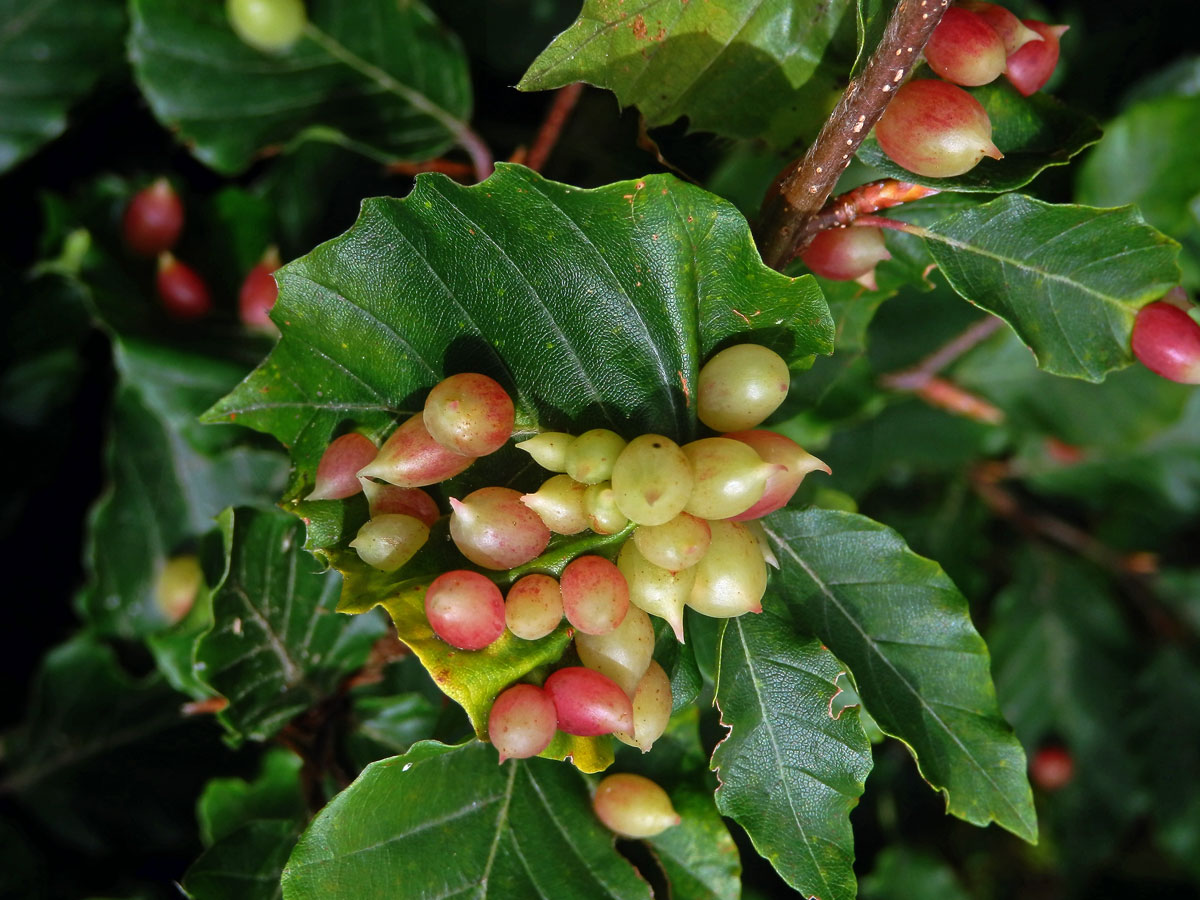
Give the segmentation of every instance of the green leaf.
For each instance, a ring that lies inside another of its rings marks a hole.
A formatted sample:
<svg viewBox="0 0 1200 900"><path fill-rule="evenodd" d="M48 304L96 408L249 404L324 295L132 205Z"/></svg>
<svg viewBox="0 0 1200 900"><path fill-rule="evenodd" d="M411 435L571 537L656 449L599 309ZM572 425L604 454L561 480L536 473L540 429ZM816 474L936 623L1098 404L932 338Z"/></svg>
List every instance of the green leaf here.
<svg viewBox="0 0 1200 900"><path fill-rule="evenodd" d="M918 230L949 284L965 299L1005 319L1036 355L1039 367L1052 373L1095 381L1132 361L1129 338L1136 311L1179 282L1178 244L1146 225L1134 208L1102 209L1069 205L1050 205L1022 195L1011 194Z"/></svg>
<svg viewBox="0 0 1200 900"><path fill-rule="evenodd" d="M682 819L680 823L647 840L670 885L670 897L674 900L737 900L741 895L741 865L736 845L715 805L712 794L687 785L680 785L669 791L673 807Z"/></svg>
<svg viewBox="0 0 1200 900"><path fill-rule="evenodd" d="M1137 759L1143 755L1128 724L1139 714L1130 675L1140 663L1139 650L1129 636L1127 623L1106 581L1081 563L1059 554L1034 549L1017 558L1014 582L997 596L988 637L995 661L996 685L1003 709L1027 748L1035 749L1046 741L1066 746L1076 761L1076 775L1059 794L1048 827L1070 856L1092 866L1110 857L1128 826L1146 807L1145 791L1137 781Z"/></svg>
<svg viewBox="0 0 1200 900"><path fill-rule="evenodd" d="M1048 94L1039 92L1027 98L1022 96L1004 80L971 91L987 112L993 126L992 142L1005 154L1002 160L984 159L967 173L951 178L932 178L918 175L893 163L882 150L873 136L863 143L858 152L858 158L884 175L949 191L996 193L1014 190L1030 183L1045 169L1066 164L1078 153L1100 140L1102 132L1093 118L1063 104Z"/></svg>
<svg viewBox="0 0 1200 900"><path fill-rule="evenodd" d="M855 497L882 483L895 482L902 483L922 474L932 474L943 482L987 451L992 427L933 408L913 397L886 406L880 414L863 423L840 428L834 434L829 446L817 454L834 470L829 486Z"/></svg>
<svg viewBox="0 0 1200 900"><path fill-rule="evenodd" d="M360 768L378 759L405 752L414 744L431 736L439 718L440 709L426 697L416 692L391 696L374 696L357 698L354 703L356 728L349 738L349 750Z"/></svg>
<svg viewBox="0 0 1200 900"><path fill-rule="evenodd" d="M334 551L328 554L332 564L345 576L337 611L358 614L381 604L392 618L398 638L411 648L440 689L464 709L478 738L486 740L487 720L494 699L503 688L558 660L570 643L572 630L565 622L547 636L534 641L523 640L506 631L498 640L478 652L456 649L434 634L424 611L425 589L440 573L465 566L449 538L447 517L435 524L426 545L407 565L390 574L364 564L353 551ZM504 587L531 571L559 575L569 560L586 551L613 553L628 536L630 528L615 535L584 534L556 539L544 555L519 568L503 573L487 573ZM580 770L592 773L607 768L613 761L609 738L574 738L562 734L541 755L561 760L569 755ZM298 510L315 504L300 504Z"/></svg>
<svg viewBox="0 0 1200 900"><path fill-rule="evenodd" d="M0 0L0 108L5 111L0 123L0 173L65 131L69 109L88 94L105 74L121 64L125 26L124 4L118 0Z"/></svg>
<svg viewBox="0 0 1200 900"><path fill-rule="evenodd" d="M458 650L436 636L429 624L424 607L425 582L399 593L384 604L394 622L398 636L413 650L439 687L466 711L477 736L484 738L487 732L487 717L493 702L501 690L538 668L557 661L570 643L572 631L565 623L549 635L534 641L526 641L507 631L487 648L477 651ZM598 771L611 763L611 752L601 752L595 761L589 756L575 761L587 771ZM550 753L561 759L563 755L553 744Z"/></svg>
<svg viewBox="0 0 1200 900"><path fill-rule="evenodd" d="M913 553L894 531L859 515L823 510L782 511L766 519L766 528L782 567L771 593L785 602L798 627L814 632L854 674L859 694L882 730L908 744L926 781L946 795L948 812L975 824L997 823L1030 842L1036 839L1037 828L1023 751L999 712L989 668L988 650L970 621L966 600L936 564Z"/></svg>
<svg viewBox="0 0 1200 900"><path fill-rule="evenodd" d="M1091 205L1108 207L1136 203L1148 223L1178 238L1197 227L1188 207L1190 201L1200 193L1200 167L1195 166L1194 137L1200 130L1200 95L1161 97L1134 105L1107 125L1104 138L1080 168L1077 183L1079 201Z"/></svg>
<svg viewBox="0 0 1200 900"><path fill-rule="evenodd" d="M13 799L48 834L98 858L124 849L137 854L172 852L194 840L193 810L196 796L222 749L211 721L182 715L180 697L157 674L135 679L122 669L112 648L99 643L92 634L84 633L49 651L32 682L26 722L6 734L2 744L4 772L0 782L0 797Z"/></svg>
<svg viewBox="0 0 1200 900"><path fill-rule="evenodd" d="M3 270L0 274L0 347L4 362L0 375L0 419L7 427L28 432L54 424L52 420L70 400L83 372L82 346L91 328L82 287L72 280L51 274L31 279ZM52 320L54 328L46 327Z"/></svg>
<svg viewBox="0 0 1200 900"><path fill-rule="evenodd" d="M1182 246L1181 263L1184 269L1185 284L1194 291L1200 284L1200 218L1195 214L1200 207L1200 174L1191 152L1195 135L1200 127L1200 95L1194 94L1190 96L1164 96L1142 102L1129 108L1107 126L1104 140L1086 159L1078 174L1076 185L1079 201L1098 206L1136 204L1149 223L1179 241Z"/></svg>
<svg viewBox="0 0 1200 900"><path fill-rule="evenodd" d="M201 680L194 666L194 653L197 640L211 629L213 620L211 594L207 584L202 583L194 596L191 608L183 618L169 628L144 635L142 639L153 656L156 668L174 689L196 701L209 700L215 696L213 690ZM213 543L219 543L219 537L211 533L203 539L200 557L213 550ZM219 572L219 564L215 562L210 571Z"/></svg>
<svg viewBox="0 0 1200 900"><path fill-rule="evenodd" d="M953 870L947 863L928 853L905 846L888 846L877 857L874 869L862 881L862 895L865 900L927 900L932 897L941 900L970 900L970 896L958 881Z"/></svg>
<svg viewBox="0 0 1200 900"><path fill-rule="evenodd" d="M320 900L333 896L353 896L366 900L391 900L401 884L406 897L456 896L495 900L560 900L571 897L605 900L650 898L648 887L614 848L614 838L593 815L586 783L572 768L544 760L511 760L497 767L493 749L474 742L455 748L429 742L416 745L408 754L372 764L316 817L297 845L283 873L283 896L289 900Z"/></svg>
<svg viewBox="0 0 1200 900"><path fill-rule="evenodd" d="M208 421L236 421L273 434L291 448L296 473L289 496L311 486L316 463L331 438L350 423L377 437L389 432L399 418L419 409L423 393L449 373L468 369L492 374L508 387L518 407L518 429L610 426L630 436L652 430L685 440L697 430L688 392L706 355L720 344L749 337L773 348L795 365L832 349L832 322L813 278L785 278L762 265L744 219L726 202L666 175L584 191L548 181L517 165L501 165L488 181L467 189L439 176L421 176L408 199L368 199L353 229L279 271L281 290L276 316L284 335L270 356L240 387L205 414Z"/></svg>
<svg viewBox="0 0 1200 900"><path fill-rule="evenodd" d="M1012 584L997 597L989 641L995 659L996 683L1005 710L1025 744L1032 746L1049 737L1067 738L1072 744L1101 743L1113 736L1110 732L1130 690L1128 671L1136 650L1130 640L1122 613L1105 582L1083 565L1058 554L1031 550L1020 558Z"/></svg>
<svg viewBox="0 0 1200 900"><path fill-rule="evenodd" d="M722 783L716 794L717 808L745 828L756 848L787 882L806 896L826 900L852 900L856 895L849 811L856 805L871 767L870 746L853 710L835 719L829 706L838 689L834 682L844 667L809 633L795 624L782 604L767 601L762 614L741 616L727 621L721 641L716 696L722 723L731 730L713 754L712 764Z"/></svg>
<svg viewBox="0 0 1200 900"><path fill-rule="evenodd" d="M1004 409L1009 427L1034 431L1040 436L1050 434L1073 446L1116 456L1133 453L1148 440L1180 421L1196 393L1193 388L1159 377L1142 366L1134 366L1111 375L1101 384L1055 377L1031 366L1027 349L1012 332L1002 332L977 349L954 368L953 378L961 387L978 392Z"/></svg>
<svg viewBox="0 0 1200 900"><path fill-rule="evenodd" d="M156 116L184 140L200 160L226 175L242 171L258 156L309 139L345 145L381 160L430 158L464 137L471 108L471 94L465 58L458 43L418 0L360 0L351 6L332 0L308 3L311 22L297 44L281 55L266 55L242 43L227 24L223 4L173 0L133 0L130 56L139 85Z"/></svg>
<svg viewBox="0 0 1200 900"><path fill-rule="evenodd" d="M657 618L653 620L656 633L654 658L662 667L671 680L672 700L672 711L677 712L692 705L703 687L703 679L695 658L693 645L685 643L681 644L675 636L673 629L664 621Z"/></svg>
<svg viewBox="0 0 1200 900"><path fill-rule="evenodd" d="M734 0L720 4L653 0L628 8L603 0L586 0L578 19L534 61L517 87L521 90L544 90L582 81L613 90L622 106L637 106L650 126L665 125L686 114L691 128L737 138L762 138L777 146L785 146L804 134L814 134L839 93L854 50L840 67L823 60L841 25L853 28L852 3L847 0Z"/></svg>
<svg viewBox="0 0 1200 900"><path fill-rule="evenodd" d="M334 612L341 578L335 573L322 571L303 547L303 523L282 512L239 509L225 511L219 519L227 556L225 573L213 593L214 629L199 641L196 651L197 667L206 682L230 701L220 718L234 736L264 741L280 729L289 719L329 694L341 679L364 663L369 647L384 630L377 616L342 617Z"/></svg>
<svg viewBox="0 0 1200 900"><path fill-rule="evenodd" d="M300 782L301 758L287 750L276 748L265 753L261 760L259 775L252 781L234 777L213 779L206 784L197 804L197 816L202 840L206 846L212 846L255 820L278 819L300 822L305 816L306 810Z"/></svg>
<svg viewBox="0 0 1200 900"><path fill-rule="evenodd" d="M170 624L154 598L156 579L168 559L182 553L194 553L198 537L214 529L213 517L229 504L272 503L281 487L287 461L277 453L238 445L248 434L238 427L205 428L195 416L237 381L245 369L231 363L131 339L114 343L115 362L120 376L106 456L110 482L107 492L91 513L88 552L92 578L78 599L83 615L104 633L133 638L162 630ZM132 532L140 537L134 542L127 538Z"/></svg>
<svg viewBox="0 0 1200 900"><path fill-rule="evenodd" d="M194 900L275 900L281 896L280 876L300 830L295 820L254 820L220 840L203 853L188 869L183 878L182 886L188 897Z"/></svg>

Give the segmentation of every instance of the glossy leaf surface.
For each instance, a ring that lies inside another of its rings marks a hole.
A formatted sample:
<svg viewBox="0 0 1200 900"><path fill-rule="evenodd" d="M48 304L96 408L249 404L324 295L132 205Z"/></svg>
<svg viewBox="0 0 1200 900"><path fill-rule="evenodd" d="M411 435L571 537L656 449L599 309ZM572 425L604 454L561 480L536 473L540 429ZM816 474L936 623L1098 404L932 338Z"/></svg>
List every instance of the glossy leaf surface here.
<svg viewBox="0 0 1200 900"><path fill-rule="evenodd" d="M407 199L368 199L353 229L278 271L281 291L277 307L283 337L270 356L240 387L205 414L209 422L233 420L273 434L292 449L297 493L310 479L320 453L340 424L348 420L379 436L417 409L424 393L451 371L479 371L499 379L517 404L517 429L581 430L580 422L632 435L653 430L683 440L697 427L688 396L706 354L736 335L770 346L794 364L832 348L832 322L813 279L784 277L761 265L744 219L724 201L666 175L585 190L550 182L517 165L502 165L488 181L467 189L439 176L422 176Z"/></svg>
<svg viewBox="0 0 1200 900"><path fill-rule="evenodd" d="M118 0L0 0L0 110L0 173L66 130L68 110L92 90L105 72L121 64L125 23L124 4Z"/></svg>
<svg viewBox="0 0 1200 900"><path fill-rule="evenodd" d="M980 826L994 821L1027 840L1035 840L1037 829L1023 752L997 705L987 649L971 622L966 600L938 565L913 553L894 531L859 515L815 509L800 513L783 511L765 519L767 532L782 566L771 594L785 602L795 624L816 634L854 674L859 694L883 731L908 743L927 782L946 795L948 812Z"/></svg>
<svg viewBox="0 0 1200 900"><path fill-rule="evenodd" d="M426 741L413 747L408 754L371 764L317 816L300 840L283 873L283 895L286 900L306 900L348 894L366 898L395 896L395 886L403 884L406 897L454 896L506 900L517 897L550 900L579 896L595 900L649 900L649 888L614 848L613 837L593 815L586 784L572 768L544 760L512 760L498 767L494 749L475 742L454 748ZM438 865L413 865L421 859L438 859Z"/></svg>
<svg viewBox="0 0 1200 900"><path fill-rule="evenodd" d="M849 27L852 3L809 0L736 0L722 4L657 0L629 7L607 0L586 0L578 19L535 60L517 87L522 90L543 90L581 81L611 89L623 106L637 106L649 125L665 125L686 114L692 128L731 137L764 138L774 145L785 145L818 126L836 97L836 82L820 63L844 19ZM764 97L780 98L782 102L762 103Z"/></svg>
<svg viewBox="0 0 1200 900"><path fill-rule="evenodd" d="M277 900L280 896L280 875L296 840L299 829L298 823L290 820L267 819L249 822L208 848L189 868L182 879L182 886L190 900Z"/></svg>
<svg viewBox="0 0 1200 900"><path fill-rule="evenodd" d="M741 866L736 845L709 792L682 785L669 791L672 804L681 818L680 823L647 840L669 883L672 897L681 900L737 900L741 895Z"/></svg>
<svg viewBox="0 0 1200 900"><path fill-rule="evenodd" d="M224 174L238 173L261 155L307 139L344 145L379 159L425 159L452 145L470 115L471 95L465 60L457 40L444 31L422 3L366 0L349 5L332 0L309 3L310 22L303 37L283 55L265 54L243 43L228 26L223 3L195 3L190 0L133 0L130 55L138 82L157 117L185 140L199 159Z"/></svg>
<svg viewBox="0 0 1200 900"><path fill-rule="evenodd" d="M1100 381L1109 372L1130 363L1129 337L1137 310L1179 282L1178 244L1144 223L1135 208L1100 209L1070 205L1050 205L1023 195L1011 194L940 221L921 233L934 259L954 290L971 302L1004 318L1034 352L1040 368L1055 374Z"/></svg>
<svg viewBox="0 0 1200 900"><path fill-rule="evenodd" d="M337 573L320 571L317 563L303 548L303 524L293 517L279 512L231 510L222 514L220 521L227 556L225 573L213 596L214 628L196 645L197 666L204 680L230 701L220 718L235 735L263 741L277 731L292 717L322 698L345 676L362 664L373 641L383 633L382 621L375 616L346 617L334 612L341 581Z"/></svg>
<svg viewBox="0 0 1200 900"><path fill-rule="evenodd" d="M301 758L289 751L279 748L267 752L262 758L259 775L251 781L234 777L215 778L207 784L197 803L197 817L203 842L209 846L229 836L248 823L269 819L302 821L306 813L300 780Z"/></svg>
<svg viewBox="0 0 1200 900"><path fill-rule="evenodd" d="M716 794L718 809L745 828L755 846L787 882L807 896L844 900L856 897L849 811L856 805L871 767L870 747L854 710L834 718L829 704L838 690L834 682L843 669L833 655L792 621L788 609L768 598L762 614L749 614L728 620L721 641L716 693L722 723L731 730L712 756L712 765L722 783Z"/></svg>

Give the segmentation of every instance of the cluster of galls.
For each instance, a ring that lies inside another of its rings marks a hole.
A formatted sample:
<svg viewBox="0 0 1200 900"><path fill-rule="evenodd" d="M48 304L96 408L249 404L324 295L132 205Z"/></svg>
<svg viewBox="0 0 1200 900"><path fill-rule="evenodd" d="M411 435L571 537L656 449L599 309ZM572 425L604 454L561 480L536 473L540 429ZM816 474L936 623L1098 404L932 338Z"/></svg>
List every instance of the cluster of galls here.
<svg viewBox="0 0 1200 900"><path fill-rule="evenodd" d="M541 684L517 683L499 694L489 715L488 733L502 760L539 755L559 731L581 736L609 734L646 751L665 729L671 710L670 678L652 658L655 635L650 615L665 619L682 642L684 607L718 618L760 611L771 553L757 519L786 505L808 471L829 468L784 435L756 428L786 397L791 376L784 360L766 347L743 343L717 353L700 371L695 391L699 420L722 435L679 445L664 435L644 434L627 441L611 430L594 429L579 435L546 431L516 445L553 474L536 492L524 494L506 487L486 487L450 501L449 535L462 555L481 569L502 572L528 564L544 552L553 534L617 534L632 528L614 561L594 553L573 558L556 577L546 573L524 574L503 594L493 579L472 568L449 571L430 583L423 602L431 630L448 644L466 651L483 650L507 632L534 641L558 629L564 616L573 629L579 664L556 669ZM514 406L502 386L483 374L465 373L447 378L430 391L422 412L403 422L379 449L357 432L335 439L321 459L311 499L337 499L366 490L371 516L350 544L364 562L385 571L399 570L424 544L441 511L423 487L446 480L505 444L514 429Z"/></svg>
<svg viewBox="0 0 1200 900"><path fill-rule="evenodd" d="M944 80L918 79L907 82L899 89L876 126L875 135L882 149L898 164L922 176L943 178L963 174L976 166L984 156L1000 159L1002 154L991 141L991 123L984 108L961 86L982 86L1004 74L1018 91L1027 97L1042 88L1052 75L1059 56L1059 38L1067 27L1047 25L1035 20L1020 20L1007 9L990 3L964 0L946 11L923 52L930 69Z"/></svg>
<svg viewBox="0 0 1200 900"><path fill-rule="evenodd" d="M943 178L961 175L975 167L984 157L1001 158L1002 154L992 141L992 124L982 105L963 88L988 84L1003 74L1022 95L1029 96L1041 89L1051 77L1059 58L1059 38L1068 27L1050 25L1031 19L1021 20L1004 7L976 0L963 0L946 11L923 52L929 68L943 80L919 77L900 86L875 128L875 136L882 149L896 164L925 177ZM833 280L856 280L874 290L874 268L879 262L890 258L881 229L867 226L829 229L820 233L800 255L804 263L817 274Z"/></svg>
<svg viewBox="0 0 1200 900"><path fill-rule="evenodd" d="M156 294L166 313L177 320L194 320L207 316L213 309L212 294L206 281L196 269L176 258L172 252L183 231L185 217L183 201L168 179L161 177L134 194L125 208L122 218L122 236L128 251L138 256L157 259ZM245 277L239 292L239 315L243 324L252 330L275 334L276 330L268 315L277 298L277 286L272 274L280 265L279 252L272 246Z"/></svg>

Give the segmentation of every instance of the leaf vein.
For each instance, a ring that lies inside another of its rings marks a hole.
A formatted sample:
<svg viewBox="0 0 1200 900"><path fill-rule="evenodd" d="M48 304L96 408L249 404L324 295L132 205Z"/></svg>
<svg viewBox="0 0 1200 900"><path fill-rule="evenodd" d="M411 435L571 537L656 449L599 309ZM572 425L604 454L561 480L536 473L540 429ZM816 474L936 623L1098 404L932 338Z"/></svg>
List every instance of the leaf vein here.
<svg viewBox="0 0 1200 900"><path fill-rule="evenodd" d="M763 525L768 537L806 573L813 583L829 602L858 633L865 645L871 649L873 657L885 666L903 687L907 689L936 725L941 728L963 755L993 789L996 795L1013 813L1018 821L1022 820L1020 812L1011 802L983 764L975 758L959 737L940 717L922 694L900 669L896 667L888 657L880 651L874 638L864 630L860 624L841 603L838 597L797 552L775 530Z"/></svg>

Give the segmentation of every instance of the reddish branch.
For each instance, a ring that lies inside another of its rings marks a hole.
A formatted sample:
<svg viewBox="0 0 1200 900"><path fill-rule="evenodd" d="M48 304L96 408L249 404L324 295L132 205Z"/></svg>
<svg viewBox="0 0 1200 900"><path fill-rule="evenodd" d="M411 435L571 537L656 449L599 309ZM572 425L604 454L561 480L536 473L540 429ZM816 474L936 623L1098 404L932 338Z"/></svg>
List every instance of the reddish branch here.
<svg viewBox="0 0 1200 900"><path fill-rule="evenodd" d="M1001 328L1004 321L994 317L988 317L975 323L913 367L880 376L880 384L892 390L912 392L929 404L967 418L987 424L998 424L1004 420L1004 412L994 405L937 374Z"/></svg>
<svg viewBox="0 0 1200 900"><path fill-rule="evenodd" d="M949 0L901 0L894 9L883 36L861 74L851 82L817 138L804 157L792 166L765 200L757 238L764 261L777 270L784 268L820 229L812 224L821 212L838 179L884 111L895 90L912 69L949 4Z"/></svg>
<svg viewBox="0 0 1200 900"><path fill-rule="evenodd" d="M1126 554L1109 547L1082 529L1050 514L1025 509L1015 494L1003 486L1002 481L1012 474L1009 464L1001 461L979 465L971 473L971 486L993 513L1012 522L1021 529L1053 542L1114 573L1122 575L1147 574L1147 555L1143 553Z"/></svg>
<svg viewBox="0 0 1200 900"><path fill-rule="evenodd" d="M894 390L916 391L922 387L934 376L996 332L1004 323L1000 318L988 317L973 324L956 337L923 359L915 366L899 371L882 375L879 379L884 386Z"/></svg>
<svg viewBox="0 0 1200 900"><path fill-rule="evenodd" d="M559 89L556 93L545 118L525 158L525 164L536 172L541 170L557 143L567 120L578 101L584 87L583 83L574 83Z"/></svg>
<svg viewBox="0 0 1200 900"><path fill-rule="evenodd" d="M914 392L918 397L930 405L962 417L985 424L995 425L1003 422L1005 417L1002 410L975 394L968 391L952 382L940 377L930 377Z"/></svg>
<svg viewBox="0 0 1200 900"><path fill-rule="evenodd" d="M1157 571L1157 556L1147 552L1125 553L1107 545L1083 529L1046 512L1027 508L1017 494L1001 483L1014 472L1007 462L989 462L976 467L971 474L971 486L994 515L1007 521L1020 531L1057 545L1101 567L1116 576L1123 589L1120 595L1155 634L1169 641L1194 645L1198 638L1194 628L1166 605L1155 595L1148 577Z"/></svg>
<svg viewBox="0 0 1200 900"><path fill-rule="evenodd" d="M390 163L386 168L389 173L408 176L412 177L423 172L435 172L444 174L458 181L469 181L475 173L475 169L472 164L440 158L417 163L403 162Z"/></svg>
<svg viewBox="0 0 1200 900"><path fill-rule="evenodd" d="M811 221L808 227L813 234L829 228L849 226L861 217L869 216L880 210L890 208L937 194L940 190L888 178L861 185L828 201Z"/></svg>
<svg viewBox="0 0 1200 900"><path fill-rule="evenodd" d="M290 721L275 738L278 742L296 754L302 761L300 781L307 805L314 814L327 803L326 788L330 780L340 789L349 785L353 778L351 767L344 764L341 758L343 738L347 729L351 710L350 691L356 687L377 683L382 680L384 667L403 658L410 652L390 628L385 636L376 641L363 668L342 681L335 692Z"/></svg>

